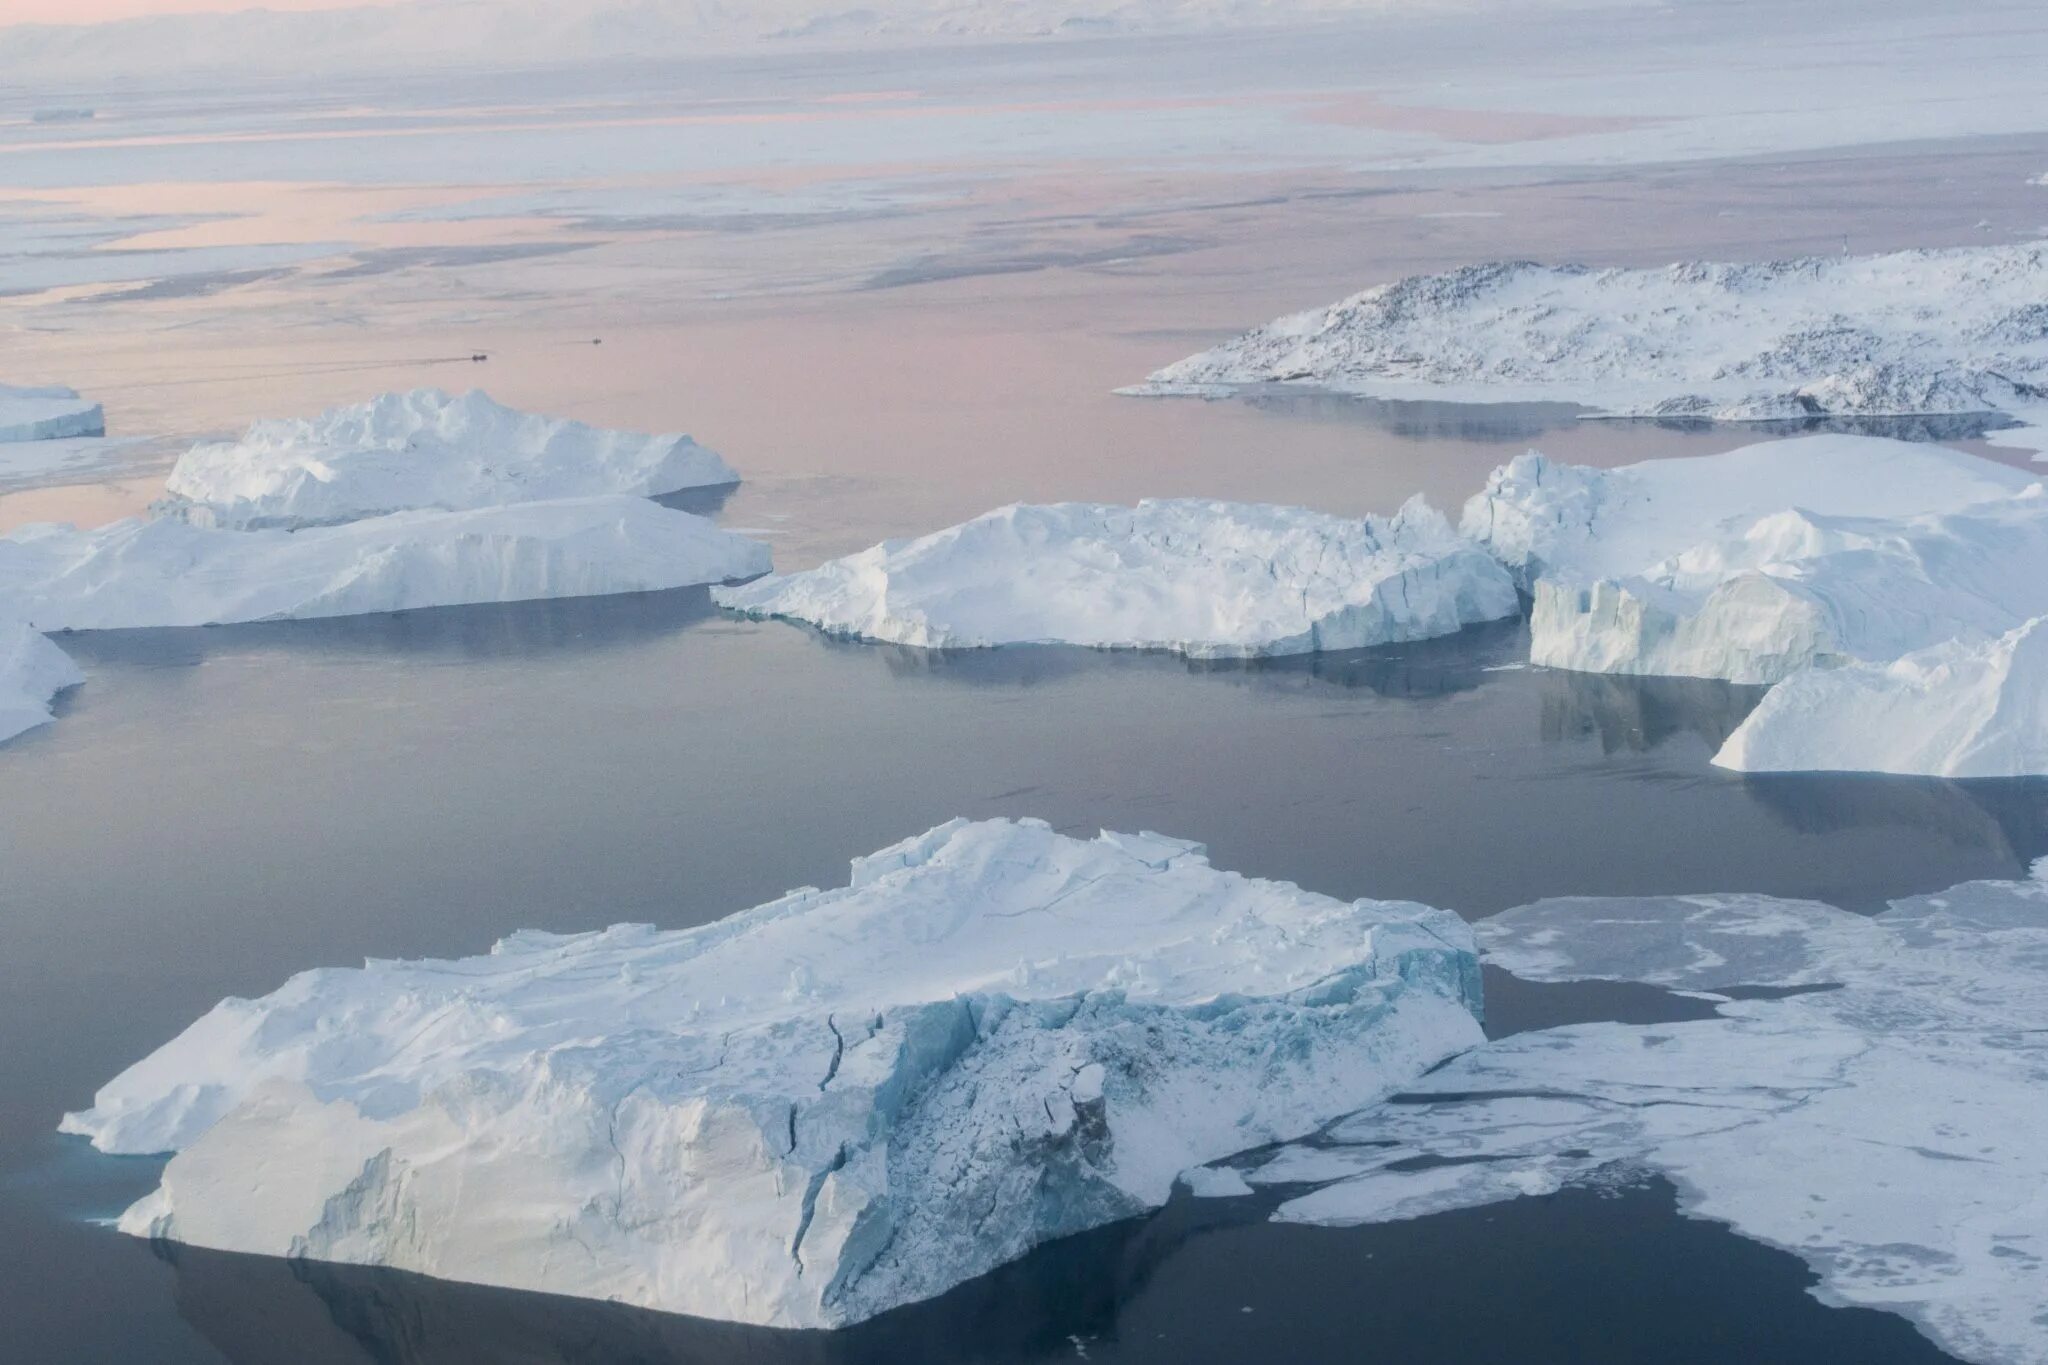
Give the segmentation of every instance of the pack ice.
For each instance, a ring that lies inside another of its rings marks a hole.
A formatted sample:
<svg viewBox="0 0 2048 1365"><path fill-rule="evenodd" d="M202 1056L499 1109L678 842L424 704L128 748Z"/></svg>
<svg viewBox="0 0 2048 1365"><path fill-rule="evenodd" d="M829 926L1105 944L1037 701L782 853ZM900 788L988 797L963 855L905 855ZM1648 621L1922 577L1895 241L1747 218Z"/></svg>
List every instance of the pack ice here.
<svg viewBox="0 0 2048 1365"><path fill-rule="evenodd" d="M1515 1035L1463 1055L1412 1086L1403 1103L1372 1108L1332 1129L1333 1146L1288 1151L1250 1181L1332 1181L1281 1206L1280 1219L1323 1224L1382 1222L1505 1200L1647 1168L1672 1180L1684 1211L1798 1255L1817 1273L1822 1301L1901 1313L1944 1349L1968 1361L2017 1365L2048 1360L2048 1159L2040 1138L2048 1113L2048 861L2024 881L1968 883L1867 917L1811 902L1740 896L1547 900L1474 926L1489 960L1528 980L1629 980L1710 993L1737 985L1809 988L1785 999L1721 999L1716 1019L1645 1027L1604 1022Z"/></svg>
<svg viewBox="0 0 2048 1365"><path fill-rule="evenodd" d="M1013 505L919 539L893 540L811 570L713 591L719 604L748 616L806 621L832 633L933 648L973 648L1026 643L1171 650L1200 658L1284 655L1430 638L1519 611L1513 581L1486 553L1456 535L1441 515L1417 499L1391 517L1340 518L1289 507L1196 500L1145 500L1132 507L1095 504Z"/></svg>
<svg viewBox="0 0 2048 1365"><path fill-rule="evenodd" d="M0 604L44 630L182 626L398 611L424 607L657 590L749 577L771 567L767 546L718 528L707 520L639 498L618 496L526 503L456 512L414 511L298 531L209 529L172 518L130 519L91 531L49 524L23 527L0 539Z"/></svg>
<svg viewBox="0 0 2048 1365"><path fill-rule="evenodd" d="M18 621L0 620L0 743L52 719L50 704L56 693L85 681L72 659L39 632Z"/></svg>
<svg viewBox="0 0 2048 1365"><path fill-rule="evenodd" d="M1334 305L1286 317L1154 373L1136 393L1198 393L1253 383L1292 382L1382 397L1484 402L1562 400L1614 414L1753 420L1829 414L1875 415L2025 411L2041 404L2048 381L2048 243L1740 263L1685 262L1658 269L1593 269L1522 262L1484 264L1380 285Z"/></svg>
<svg viewBox="0 0 2048 1365"><path fill-rule="evenodd" d="M618 494L649 496L738 482L736 473L718 455L684 435L653 435L604 429L505 408L478 390L453 397L436 389L387 394L307 419L258 420L238 441L197 445L180 458L167 479L165 510L203 525L242 529L326 525L412 509L462 510L518 502Z"/></svg>
<svg viewBox="0 0 2048 1365"><path fill-rule="evenodd" d="M802 890L715 924L674 932L633 924L576 936L520 932L481 957L305 972L261 1000L229 999L112 1082L62 1125L107 1152L176 1151L159 1188L122 1216L126 1232L245 1252L397 1267L447 1278L594 1297L711 1317L785 1326L837 1326L943 1290L1047 1241L1159 1205L1182 1169L1313 1127L1403 1085L1479 1039L1477 957L1461 920L1420 904L1338 900L1210 868L1201 846L1152 834L1070 838L1034 821L951 822L854 862L846 888Z"/></svg>
<svg viewBox="0 0 2048 1365"><path fill-rule="evenodd" d="M104 415L100 404L81 398L75 390L61 386L19 387L0 384L0 442L11 442L105 435Z"/></svg>
<svg viewBox="0 0 2048 1365"><path fill-rule="evenodd" d="M1463 531L1514 568L1532 592L1532 662L1582 671L1696 676L1767 685L1808 666L1889 659L1961 635L1996 636L2048 608L2048 503L2022 472L1943 448L1866 437L1817 436L1687 460L1656 461L1610 470L1558 465L1531 451L1500 469L1464 510Z"/></svg>

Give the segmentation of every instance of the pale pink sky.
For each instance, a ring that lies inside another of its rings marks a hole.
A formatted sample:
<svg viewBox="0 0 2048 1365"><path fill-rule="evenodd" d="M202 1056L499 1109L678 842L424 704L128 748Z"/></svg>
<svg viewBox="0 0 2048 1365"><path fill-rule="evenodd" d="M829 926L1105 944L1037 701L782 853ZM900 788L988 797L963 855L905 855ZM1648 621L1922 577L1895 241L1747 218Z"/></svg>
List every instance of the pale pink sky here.
<svg viewBox="0 0 2048 1365"><path fill-rule="evenodd" d="M400 3L404 0L0 0L0 26L13 23L80 23L158 14L227 11L243 9L302 10L337 8L355 5Z"/></svg>

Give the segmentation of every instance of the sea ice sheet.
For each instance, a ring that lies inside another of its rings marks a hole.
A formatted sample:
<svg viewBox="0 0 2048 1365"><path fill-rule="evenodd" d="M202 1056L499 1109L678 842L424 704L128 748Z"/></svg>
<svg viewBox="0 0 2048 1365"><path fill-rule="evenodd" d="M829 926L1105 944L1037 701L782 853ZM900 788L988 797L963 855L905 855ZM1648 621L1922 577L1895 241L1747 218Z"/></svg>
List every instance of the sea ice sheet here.
<svg viewBox="0 0 2048 1365"><path fill-rule="evenodd" d="M39 632L18 621L0 620L0 744L52 719L50 704L57 692L82 683L85 678L71 658Z"/></svg>
<svg viewBox="0 0 2048 1365"><path fill-rule="evenodd" d="M802 891L720 922L677 932L633 924L581 935L520 932L480 957L305 972L261 1000L230 999L110 1083L63 1127L108 1152L176 1151L158 1188L121 1219L125 1231L223 1249L392 1266L452 1278L782 1326L834 1326L937 1293L1048 1240L1162 1204L1182 1171L1313 1127L1415 1080L1426 1068L1479 1041L1477 964L1468 928L1452 914L1408 902L1345 902L1211 868L1199 845L1151 834L1069 838L1036 821L952 822L856 861L846 888Z"/></svg>
<svg viewBox="0 0 2048 1365"><path fill-rule="evenodd" d="M101 405L82 398L75 390L61 386L19 387L0 384L0 443L105 435L104 417Z"/></svg>

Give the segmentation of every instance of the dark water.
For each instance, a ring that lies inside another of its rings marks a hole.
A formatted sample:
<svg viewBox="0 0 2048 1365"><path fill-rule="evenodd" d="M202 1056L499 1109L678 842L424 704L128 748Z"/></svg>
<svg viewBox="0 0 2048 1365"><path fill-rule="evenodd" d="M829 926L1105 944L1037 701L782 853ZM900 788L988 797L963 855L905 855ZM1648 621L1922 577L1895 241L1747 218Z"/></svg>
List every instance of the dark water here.
<svg viewBox="0 0 2048 1365"><path fill-rule="evenodd" d="M1903 1324L1812 1304L1798 1263L1674 1216L1665 1193L1577 1194L1376 1230L1281 1229L1237 1201L1195 1204L1046 1250L1012 1272L842 1338L788 1337L384 1275L180 1252L172 1260L92 1224L153 1184L154 1162L105 1160L52 1131L59 1114L226 994L263 993L296 969L378 956L472 953L522 925L572 931L626 919L694 925L800 885L843 881L845 860L955 815L1037 815L1074 832L1145 826L1208 842L1216 864L1348 896L1413 897L1479 915L1546 894L1754 890L1860 906L1974 877L2014 875L2048 849L2048 785L1860 778L1737 779L1706 762L1756 694L1719 684L1578 677L1513 667L1526 642L1512 624L1423 645L1250 666L1051 649L939 654L832 642L795 627L722 620L700 591L279 625L67 637L91 681L65 700L61 721L9 746L0 760L0 1314L27 1360L1026 1360L1088 1352L1094 1359L1349 1359L1368 1341L1396 1358L1609 1360L1918 1359L1930 1354ZM1494 973L1496 1031L1596 1017L1685 1018L1699 1003L1631 988L1517 988Z"/></svg>

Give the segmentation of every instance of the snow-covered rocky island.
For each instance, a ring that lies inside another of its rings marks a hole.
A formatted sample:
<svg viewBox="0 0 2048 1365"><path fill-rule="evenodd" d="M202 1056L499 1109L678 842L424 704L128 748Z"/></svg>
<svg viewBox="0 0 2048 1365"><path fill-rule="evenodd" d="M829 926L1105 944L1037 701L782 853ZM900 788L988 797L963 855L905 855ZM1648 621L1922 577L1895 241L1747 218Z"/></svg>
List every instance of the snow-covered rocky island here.
<svg viewBox="0 0 2048 1365"><path fill-rule="evenodd" d="M307 419L258 420L238 441L196 445L179 459L167 479L164 510L201 525L241 529L329 525L408 509L464 510L520 502L613 494L649 496L736 483L739 477L721 457L683 434L652 435L606 429L507 408L477 390L454 397L435 389L386 394Z"/></svg>
<svg viewBox="0 0 2048 1365"><path fill-rule="evenodd" d="M45 631L203 625L400 611L419 608L662 590L752 577L770 569L768 547L695 516L636 497L600 497L526 503L456 512L414 511L298 531L208 529L170 518L128 519L95 530L36 524L0 538L0 605Z"/></svg>
<svg viewBox="0 0 2048 1365"><path fill-rule="evenodd" d="M1581 404L1606 414L1761 420L1832 414L1879 415L2029 412L2048 406L2048 243L1743 263L1684 262L1659 269L1597 269L1518 262L1485 264L1383 284L1330 306L1291 315L1156 372L1132 393L1213 393L1253 384L1292 383L1380 397L1480 402L1555 401Z"/></svg>
<svg viewBox="0 0 2048 1365"><path fill-rule="evenodd" d="M1513 1035L1462 1055L1413 1086L1404 1098L1336 1125L1314 1149L1290 1149L1247 1176L1252 1183L1330 1181L1280 1207L1280 1219L1317 1224L1384 1222L1654 1172L1676 1185L1682 1210L1799 1256L1817 1273L1823 1302L1901 1313L1946 1350L1970 1361L2016 1365L2048 1359L2048 1152L2040 1140L2048 1110L2048 860L2023 881L1967 883L1866 917L1813 902L1734 896L1544 900L1474 925L1488 961L1530 981L1616 980L1708 993L1719 1017L1655 1026L1597 1023ZM1731 998L1720 991L1739 986L1801 991L1781 998Z"/></svg>
<svg viewBox="0 0 2048 1365"><path fill-rule="evenodd" d="M0 620L0 744L53 718L49 704L58 692L84 682L83 675L71 658L39 632L20 622Z"/></svg>
<svg viewBox="0 0 2048 1365"><path fill-rule="evenodd" d="M932 648L976 648L1012 644L1065 644L1098 648L1171 650L1202 659L1286 655L1425 639L1518 612L1515 584L1496 561L1453 531L1444 517L1417 499L1391 517L1340 518L1294 508L1197 500L1145 500L1132 507L1095 504L1013 505L918 539L893 540L804 572L770 577L712 594L722 606L748 616L806 621L830 633Z"/></svg>
<svg viewBox="0 0 2048 1365"><path fill-rule="evenodd" d="M14 442L100 436L105 434L104 416L101 405L81 397L75 390L63 386L19 387L0 384L0 442Z"/></svg>
<svg viewBox="0 0 2048 1365"><path fill-rule="evenodd" d="M782 1326L838 1326L942 1291L1051 1239L1157 1207L1184 1170L1314 1128L1387 1095L1480 1040L1478 965L1469 929L1452 914L1411 903L1339 900L1211 868L1200 846L1152 834L1068 838L1035 821L954 821L854 862L846 888L805 890L705 927L666 932L635 924L579 935L518 933L481 957L308 971L261 1000L229 999L109 1084L63 1127L111 1153L175 1152L157 1189L120 1220L127 1232L243 1252L391 1266L452 1279L604 1298L695 1315Z"/></svg>

